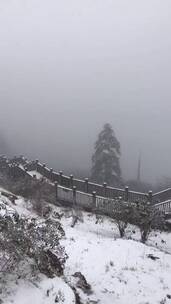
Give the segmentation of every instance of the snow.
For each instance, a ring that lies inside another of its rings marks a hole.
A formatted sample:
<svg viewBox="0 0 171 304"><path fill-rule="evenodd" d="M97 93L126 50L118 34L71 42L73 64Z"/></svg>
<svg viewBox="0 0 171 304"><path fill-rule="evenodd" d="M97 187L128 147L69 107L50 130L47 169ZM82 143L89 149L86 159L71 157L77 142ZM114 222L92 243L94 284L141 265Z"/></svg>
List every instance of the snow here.
<svg viewBox="0 0 171 304"><path fill-rule="evenodd" d="M10 295L5 304L29 304L33 303L40 304L54 304L55 302L56 297L58 297L58 303L61 304L71 304L75 303L74 296L74 295L70 287L60 278L56 277L57 278L50 279L44 278L40 283L36 284L35 285L29 282L20 282L19 286L16 293L14 297Z"/></svg>
<svg viewBox="0 0 171 304"><path fill-rule="evenodd" d="M70 277L75 271L81 271L93 288L94 294L90 297L99 301L99 303L108 304L114 303L119 304L138 304L147 303L154 304L158 303L165 298L167 294L171 294L171 288L170 284L171 274L171 255L133 240L124 240L120 239L107 220L102 224L94 225L95 221L94 216L84 216L85 221L76 225L74 229L70 228L69 221L64 220L64 225L66 234L66 238L63 243L70 258L67 260L65 274ZM160 258L153 262L147 255L152 254Z"/></svg>
<svg viewBox="0 0 171 304"><path fill-rule="evenodd" d="M11 208L9 204L7 204L8 199L4 197L2 198L0 194L0 204L1 202L0 211L0 215L3 217L7 215L13 215L15 213L13 208Z"/></svg>
<svg viewBox="0 0 171 304"><path fill-rule="evenodd" d="M60 243L65 246L69 258L66 263L65 272L65 279L71 283L74 281L73 274L80 271L85 277L87 281L91 285L93 293L88 295L79 290L83 304L91 303L108 304L159 304L163 303L167 304L171 303L171 300L166 297L171 294L171 286L170 282L171 276L171 234L164 232L153 232L150 236L148 243L145 245L139 242L140 236L138 229L131 225L127 230L126 239L120 239L116 226L111 219L104 217L96 223L96 216L89 213L84 212L83 215L84 222L79 222L71 229L71 210L61 208L54 206L50 206L56 211L65 213L61 220L66 236ZM65 295L65 300L58 303L67 304L74 303L74 295L69 285L64 282L63 278L48 279L44 277L35 286L29 282L21 282L15 286L13 293L6 300L5 304L28 304L32 303L41 304L51 304L55 302L55 297L60 292ZM20 213L30 217L32 212L29 204L20 197L13 207ZM148 257L149 253L159 258L154 261ZM53 288L47 298L47 290Z"/></svg>
<svg viewBox="0 0 171 304"><path fill-rule="evenodd" d="M28 175L29 173L32 177L35 176L36 176L37 179L41 179L45 177L44 176L38 172L36 171L28 171Z"/></svg>

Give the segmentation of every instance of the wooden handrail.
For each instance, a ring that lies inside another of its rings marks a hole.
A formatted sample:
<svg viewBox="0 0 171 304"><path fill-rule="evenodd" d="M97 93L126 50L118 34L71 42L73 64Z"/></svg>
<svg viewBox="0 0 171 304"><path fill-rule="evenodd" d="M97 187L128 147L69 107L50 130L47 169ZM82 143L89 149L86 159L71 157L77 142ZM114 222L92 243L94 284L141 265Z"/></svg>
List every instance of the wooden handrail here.
<svg viewBox="0 0 171 304"><path fill-rule="evenodd" d="M18 165L20 169L17 170L19 175L21 170L21 176L23 174L22 171L24 171L28 177L28 171L36 171L49 180L54 183L56 182L60 185L67 189L71 189L75 186L77 190L81 193L92 194L92 192L96 192L97 197L102 197L110 199L121 197L126 200L131 202L140 201L148 201L151 196L151 201L157 206L163 202L171 200L171 188L169 188L153 194L149 190L149 194L130 190L127 186L123 189L107 186L105 183L102 185L91 182L88 179L84 180L79 179L69 176L63 174L62 171L60 173L53 171L53 168L49 169L46 165L39 162L38 160L34 161L29 161L25 158L23 156L14 158L12 161L4 156L0 156L0 168L11 168L12 164ZM24 168L25 165L27 168L27 174ZM21 163L19 162L21 158Z"/></svg>

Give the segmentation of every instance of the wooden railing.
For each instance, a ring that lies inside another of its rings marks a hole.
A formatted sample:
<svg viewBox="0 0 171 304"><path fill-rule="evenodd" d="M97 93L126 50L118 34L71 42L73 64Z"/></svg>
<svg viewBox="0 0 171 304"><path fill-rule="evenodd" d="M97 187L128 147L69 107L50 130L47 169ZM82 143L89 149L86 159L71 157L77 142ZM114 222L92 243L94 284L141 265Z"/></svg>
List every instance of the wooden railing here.
<svg viewBox="0 0 171 304"><path fill-rule="evenodd" d="M41 174L48 179L53 182L57 182L62 186L66 188L71 188L76 187L77 191L83 192L91 194L96 191L96 195L103 197L111 198L111 199L120 197L127 201L145 201L149 200L152 201L152 194L150 190L148 194L132 191L130 191L128 187L125 187L125 189L122 189L110 187L105 183L102 185L96 184L89 181L87 177L85 180L80 180L73 177L73 175L68 176L64 175L62 171L58 173L54 172L53 169L49 169L45 164L41 164L40 162L36 161L34 163L34 170ZM32 163L26 168L29 170L33 170L33 163Z"/></svg>
<svg viewBox="0 0 171 304"><path fill-rule="evenodd" d="M164 202L156 204L155 203L155 208L156 208L160 211L166 214L171 214L171 200L169 200Z"/></svg>
<svg viewBox="0 0 171 304"><path fill-rule="evenodd" d="M56 194L56 198L69 203L69 204L74 202L85 208L93 208L97 207L102 211L110 211L114 206L116 198L121 198L126 201L130 202L147 201L151 202L158 208L162 211L166 212L170 212L171 208L171 188L165 190L154 194L150 191L147 193L143 193L132 191L131 192L127 186L123 189L110 187L105 183L101 185L90 182L87 177L85 180L80 180L73 177L73 175L68 176L64 175L61 171L58 173L48 168L45 164L41 164L38 160L34 161L29 161L22 157L16 158L10 160L5 157L0 157L0 170L5 171L14 178L26 178L30 179L34 177L29 173L35 171L42 175L42 177L47 179L50 182L52 191Z"/></svg>
<svg viewBox="0 0 171 304"><path fill-rule="evenodd" d="M170 198L171 200L171 188L168 188L168 189L158 192L154 194L153 195L153 200L156 202L154 203L158 203L169 200Z"/></svg>

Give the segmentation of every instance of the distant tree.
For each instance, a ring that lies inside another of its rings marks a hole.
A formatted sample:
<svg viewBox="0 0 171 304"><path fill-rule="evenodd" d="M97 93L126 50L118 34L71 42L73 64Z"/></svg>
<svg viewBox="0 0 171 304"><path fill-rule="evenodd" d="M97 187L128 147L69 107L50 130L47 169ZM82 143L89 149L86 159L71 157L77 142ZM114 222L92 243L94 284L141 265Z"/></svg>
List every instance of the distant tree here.
<svg viewBox="0 0 171 304"><path fill-rule="evenodd" d="M110 124L106 123L103 128L103 129L99 134L98 138L95 144L95 151L92 158L92 169L91 174L92 180L99 183L103 183L105 182L109 185L114 186L118 185L121 183L121 179L120 158L120 144L116 137L114 132Z"/></svg>

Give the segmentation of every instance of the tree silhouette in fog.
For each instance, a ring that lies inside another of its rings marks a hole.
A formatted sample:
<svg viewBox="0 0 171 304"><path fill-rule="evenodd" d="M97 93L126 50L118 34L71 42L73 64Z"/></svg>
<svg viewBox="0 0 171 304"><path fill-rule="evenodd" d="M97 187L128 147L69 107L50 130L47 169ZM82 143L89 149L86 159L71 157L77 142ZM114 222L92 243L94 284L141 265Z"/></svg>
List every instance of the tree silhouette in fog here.
<svg viewBox="0 0 171 304"><path fill-rule="evenodd" d="M101 132L99 133L98 138L95 144L95 151L92 157L92 169L91 174L92 180L100 184L105 182L109 185L112 186L116 186L120 185L121 181L120 157L121 153L120 152L120 144L116 137L114 132L110 124L106 123L103 128Z"/></svg>

